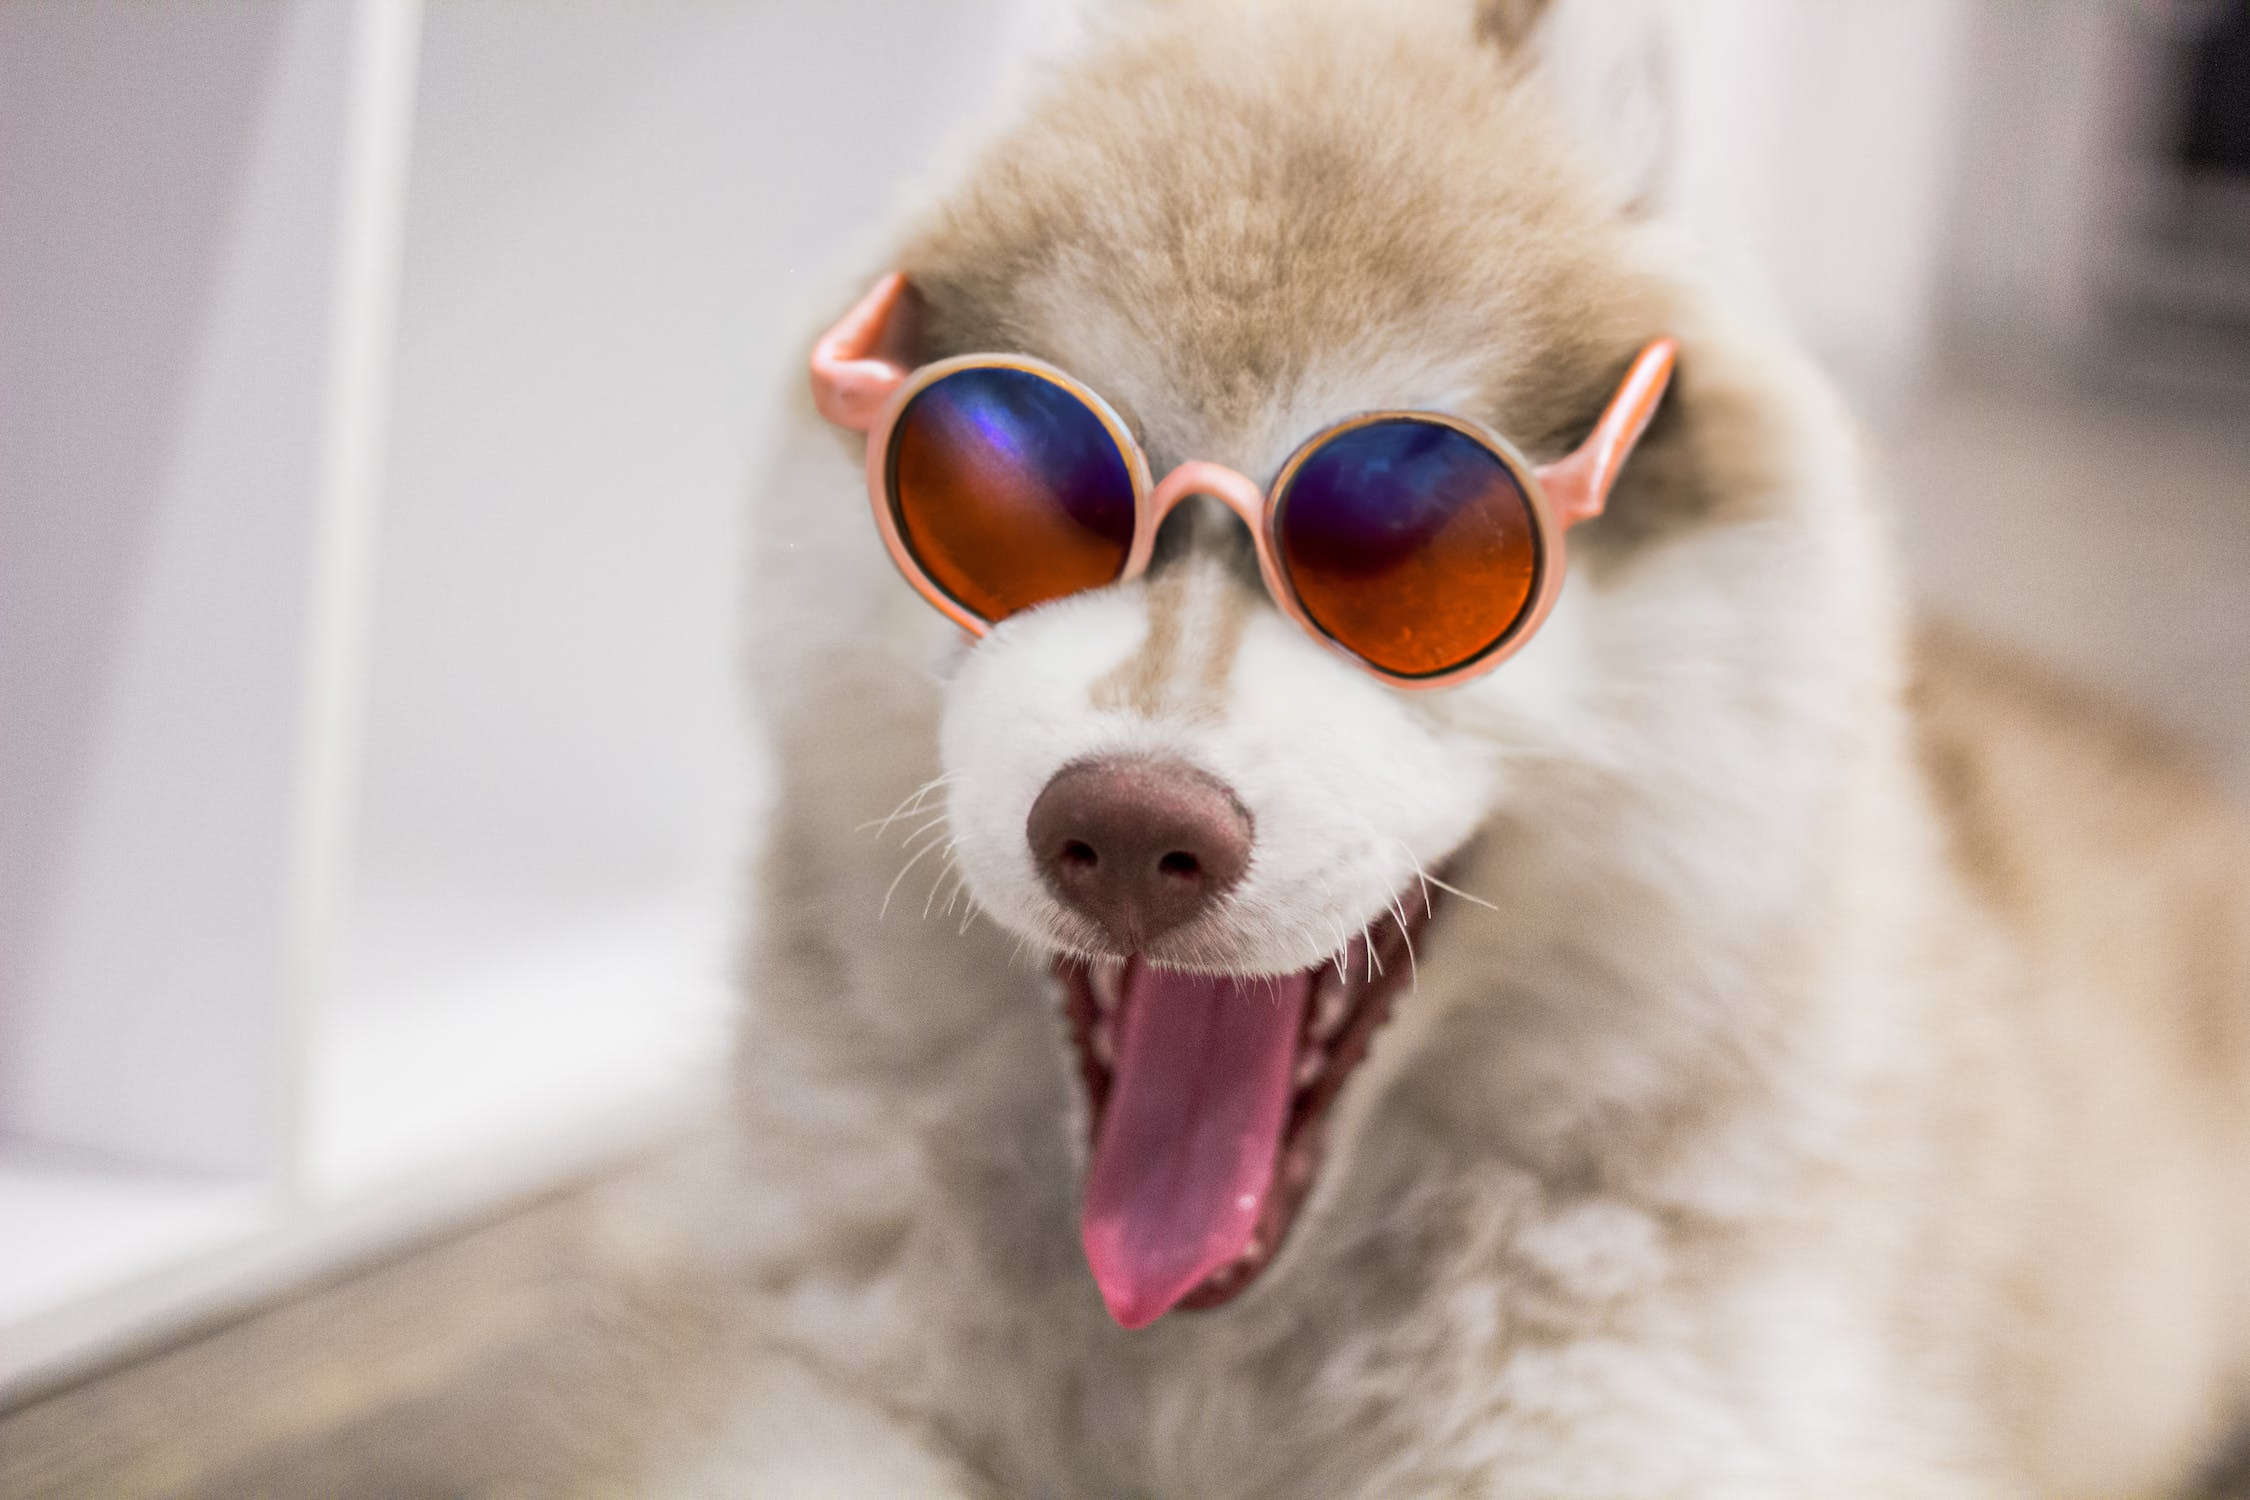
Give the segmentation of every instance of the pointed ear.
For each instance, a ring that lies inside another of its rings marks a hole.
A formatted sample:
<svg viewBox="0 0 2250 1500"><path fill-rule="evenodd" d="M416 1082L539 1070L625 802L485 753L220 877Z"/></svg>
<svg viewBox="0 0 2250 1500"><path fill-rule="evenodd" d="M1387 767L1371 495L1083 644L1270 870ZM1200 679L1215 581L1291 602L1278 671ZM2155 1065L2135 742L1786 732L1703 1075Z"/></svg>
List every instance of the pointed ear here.
<svg viewBox="0 0 2250 1500"><path fill-rule="evenodd" d="M1567 128L1611 179L1611 197L1632 212L1660 209L1669 195L1675 135L1675 58L1670 9L1677 0L1478 0L1474 24L1478 38L1499 48L1524 75L1533 78L1557 108Z"/></svg>
<svg viewBox="0 0 2250 1500"><path fill-rule="evenodd" d="M816 409L830 422L850 430L867 431L874 425L887 401L906 380L917 343L919 299L902 272L888 274L816 343L811 359L811 378Z"/></svg>
<svg viewBox="0 0 2250 1500"><path fill-rule="evenodd" d="M1550 5L1550 0L1478 0L1474 14L1474 30L1479 40L1498 47L1505 52L1513 53L1521 51Z"/></svg>
<svg viewBox="0 0 2250 1500"><path fill-rule="evenodd" d="M1676 341L1666 338L1650 343L1637 358L1588 438L1571 455L1536 470L1556 520L1566 529L1602 514L1611 487L1657 410L1671 378L1677 351Z"/></svg>

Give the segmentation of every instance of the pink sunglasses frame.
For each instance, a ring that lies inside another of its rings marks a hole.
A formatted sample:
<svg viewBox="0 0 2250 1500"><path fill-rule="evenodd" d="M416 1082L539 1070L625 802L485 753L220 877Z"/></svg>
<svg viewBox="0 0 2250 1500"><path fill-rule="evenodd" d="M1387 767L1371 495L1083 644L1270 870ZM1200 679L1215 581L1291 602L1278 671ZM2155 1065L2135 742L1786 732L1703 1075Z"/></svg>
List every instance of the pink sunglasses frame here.
<svg viewBox="0 0 2250 1500"><path fill-rule="evenodd" d="M1011 368L1034 374L1067 389L1103 421L1132 473L1136 510L1134 537L1125 565L1112 583L1128 582L1145 574L1161 522L1184 499L1202 493L1225 503L1251 531L1265 585L1278 608L1309 634L1392 687L1418 691L1456 684L1489 672L1527 643L1556 604L1564 577L1565 535L1570 528L1601 513L1618 473L1659 406L1676 363L1676 341L1660 338L1642 349L1586 441L1562 460L1534 467L1502 436L1468 419L1431 411L1383 411L1358 414L1321 429L1299 445L1268 487L1220 464L1190 459L1156 482L1139 443L1105 400L1066 372L1027 356L972 353L909 370L892 355L909 288L904 274L887 275L816 344L811 359L813 393L819 413L835 426L868 434L865 476L877 526L894 563L916 591L968 633L981 638L997 625L968 610L930 578L905 544L889 494L888 467L892 430L916 394L949 374L968 368ZM1514 477L1532 512L1542 552L1532 597L1504 635L1466 663L1432 674L1407 677L1372 663L1327 632L1305 611L1280 562L1275 526L1281 498L1299 465L1328 440L1367 423L1403 418L1434 423L1462 432L1498 457Z"/></svg>

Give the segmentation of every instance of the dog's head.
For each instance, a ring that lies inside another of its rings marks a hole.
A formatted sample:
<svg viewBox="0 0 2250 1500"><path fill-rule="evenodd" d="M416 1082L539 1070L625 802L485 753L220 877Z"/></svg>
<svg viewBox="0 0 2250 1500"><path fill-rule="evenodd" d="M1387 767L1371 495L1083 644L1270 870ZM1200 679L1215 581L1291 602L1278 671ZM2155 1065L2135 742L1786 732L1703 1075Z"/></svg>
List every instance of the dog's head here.
<svg viewBox="0 0 2250 1500"><path fill-rule="evenodd" d="M1062 972L1096 1134L1083 1231L1098 1280L1121 1322L1226 1299L1252 1281L1383 1091L1448 1074L1443 1018L1495 1011L1498 987L1531 985L1543 951L1630 969L1587 924L1646 905L1652 952L1679 897L1719 914L1761 910L1794 876L1776 840L1826 784L1841 662L1868 612L1836 429L1797 368L1698 290L1633 175L1576 132L1538 4L1391 14L1299 4L1153 11L1098 38L928 216L898 256L913 295L913 324L869 333L911 364L982 351L1031 356L1067 371L1113 406L1159 474L1202 460L1267 483L1307 436L1359 411L1451 412L1505 435L1535 463L1557 461L1584 441L1644 345L1679 339L1679 378L1601 516L1572 532L1570 574L1544 627L1496 672L1439 691L1405 692L1328 648L1274 604L1241 518L1217 502L1190 500L1165 522L1146 575L1012 614L958 656L944 691L940 748L952 851L978 909Z"/></svg>

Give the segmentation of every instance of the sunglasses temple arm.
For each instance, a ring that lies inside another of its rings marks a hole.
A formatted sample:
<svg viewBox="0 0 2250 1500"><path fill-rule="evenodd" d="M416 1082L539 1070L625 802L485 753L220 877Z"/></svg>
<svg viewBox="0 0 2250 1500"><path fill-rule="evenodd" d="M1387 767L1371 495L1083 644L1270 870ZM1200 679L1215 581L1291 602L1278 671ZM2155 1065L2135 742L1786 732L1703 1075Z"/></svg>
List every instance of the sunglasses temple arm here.
<svg viewBox="0 0 2250 1500"><path fill-rule="evenodd" d="M842 428L864 432L872 429L889 399L907 379L907 368L891 354L909 342L912 294L903 273L894 272L885 277L816 343L809 363L815 405L823 418Z"/></svg>
<svg viewBox="0 0 2250 1500"><path fill-rule="evenodd" d="M1652 342L1639 355L1586 441L1568 457L1540 467L1537 474L1560 523L1566 528L1600 515L1616 478L1659 407L1671 377L1677 355L1677 342L1668 338Z"/></svg>

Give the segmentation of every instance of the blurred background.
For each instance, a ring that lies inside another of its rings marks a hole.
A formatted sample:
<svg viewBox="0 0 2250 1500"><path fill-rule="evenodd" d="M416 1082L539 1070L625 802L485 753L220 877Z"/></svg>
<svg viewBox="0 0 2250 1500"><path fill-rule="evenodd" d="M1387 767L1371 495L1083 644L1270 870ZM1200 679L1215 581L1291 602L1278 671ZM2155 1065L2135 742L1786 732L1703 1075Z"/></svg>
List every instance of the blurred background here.
<svg viewBox="0 0 2250 1500"><path fill-rule="evenodd" d="M757 729L734 681L745 498L815 319L851 293L873 254L884 215L1006 101L1029 59L1069 31L1070 0L5 0L0 4L0 1491L12 1452L89 1376L402 1247L447 1243L691 1132L716 1098L740 854L760 802ZM1900 513L1915 586L1930 603L2031 646L2199 738L2250 792L2250 0L1669 0L1678 37L1672 198L1791 318L1863 412Z"/></svg>

